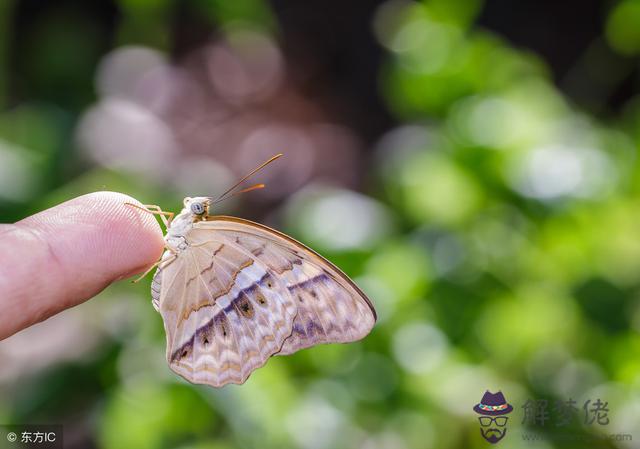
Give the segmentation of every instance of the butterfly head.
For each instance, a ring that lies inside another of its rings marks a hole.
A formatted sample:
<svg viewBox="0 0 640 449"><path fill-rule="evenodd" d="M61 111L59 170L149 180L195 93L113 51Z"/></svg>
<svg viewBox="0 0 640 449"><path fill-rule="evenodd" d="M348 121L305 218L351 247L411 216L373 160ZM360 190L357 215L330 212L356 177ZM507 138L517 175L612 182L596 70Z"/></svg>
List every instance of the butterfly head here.
<svg viewBox="0 0 640 449"><path fill-rule="evenodd" d="M211 204L211 198L207 197L196 197L192 198L187 196L184 200L184 207L192 214L198 218L206 217L209 213L209 209Z"/></svg>

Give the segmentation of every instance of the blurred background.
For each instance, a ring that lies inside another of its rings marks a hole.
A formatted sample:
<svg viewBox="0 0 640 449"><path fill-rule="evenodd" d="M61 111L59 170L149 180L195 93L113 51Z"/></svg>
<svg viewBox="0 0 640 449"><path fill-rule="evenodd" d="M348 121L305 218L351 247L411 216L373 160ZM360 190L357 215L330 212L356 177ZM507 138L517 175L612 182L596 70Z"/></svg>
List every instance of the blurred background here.
<svg viewBox="0 0 640 449"><path fill-rule="evenodd" d="M98 297L0 343L0 423L63 423L65 447L72 448L444 449L485 447L473 408L486 390L501 390L514 408L503 448L640 448L640 147L640 1L442 0L409 1L172 0L1 0L0 5L0 221L11 222L75 196L97 190L116 190L176 212L184 196L215 195L269 156L282 151L286 156L254 178L268 187L223 204L218 211L264 222L300 239L339 265L370 295L380 318L371 335L358 344L321 346L271 360L243 385L214 389L182 382L165 366L163 322L150 303L149 282L114 284ZM578 416L569 428L521 424L526 400L577 401ZM599 399L608 402L609 425L584 425L582 403ZM576 436L577 441L523 441L523 432L547 438L558 430ZM610 434L630 434L634 440L619 441Z"/></svg>

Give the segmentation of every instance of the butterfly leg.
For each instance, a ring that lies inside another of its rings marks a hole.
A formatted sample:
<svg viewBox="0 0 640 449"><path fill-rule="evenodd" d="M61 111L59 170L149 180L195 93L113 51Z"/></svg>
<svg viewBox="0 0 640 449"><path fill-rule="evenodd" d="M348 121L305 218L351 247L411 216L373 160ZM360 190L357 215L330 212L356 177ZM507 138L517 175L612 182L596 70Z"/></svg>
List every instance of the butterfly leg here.
<svg viewBox="0 0 640 449"><path fill-rule="evenodd" d="M158 267L159 269L163 269L171 263L177 258L177 254L173 253L171 257L164 260L162 259L158 261L155 263L140 276L136 279L131 282L133 283L137 283L140 281L150 273L154 268Z"/></svg>
<svg viewBox="0 0 640 449"><path fill-rule="evenodd" d="M130 203L124 203L127 205L144 211L159 216L166 228L169 227L175 214L172 212L167 212L162 210L159 206L155 205L146 205L140 206L136 204Z"/></svg>
<svg viewBox="0 0 640 449"><path fill-rule="evenodd" d="M175 214L172 212L168 212L161 210L160 206L154 205L145 205L143 206L153 214L158 214L167 228L170 226Z"/></svg>

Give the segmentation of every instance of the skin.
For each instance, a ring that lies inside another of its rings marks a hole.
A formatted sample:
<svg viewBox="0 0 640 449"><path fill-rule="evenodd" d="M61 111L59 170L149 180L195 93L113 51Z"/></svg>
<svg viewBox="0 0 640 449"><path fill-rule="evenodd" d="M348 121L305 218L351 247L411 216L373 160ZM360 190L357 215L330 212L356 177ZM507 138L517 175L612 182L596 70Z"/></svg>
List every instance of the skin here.
<svg viewBox="0 0 640 449"><path fill-rule="evenodd" d="M113 192L96 192L76 198L12 224L0 224L0 323L0 340L61 311L79 304L91 298L114 282L141 272L159 259L164 247L163 235L160 226L152 215L134 207L126 206L126 202L141 205L138 201L124 194Z"/></svg>

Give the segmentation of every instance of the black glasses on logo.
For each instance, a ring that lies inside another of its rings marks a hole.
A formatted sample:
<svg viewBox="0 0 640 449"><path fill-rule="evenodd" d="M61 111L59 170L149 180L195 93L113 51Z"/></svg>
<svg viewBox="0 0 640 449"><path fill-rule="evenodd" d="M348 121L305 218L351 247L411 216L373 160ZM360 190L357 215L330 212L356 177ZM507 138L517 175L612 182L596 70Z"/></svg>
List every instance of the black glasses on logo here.
<svg viewBox="0 0 640 449"><path fill-rule="evenodd" d="M506 425L508 418L508 417L501 416L503 417L492 417L484 416L478 418L480 422L481 426L486 427L490 426L492 422L496 424L496 426L500 427L504 427Z"/></svg>

